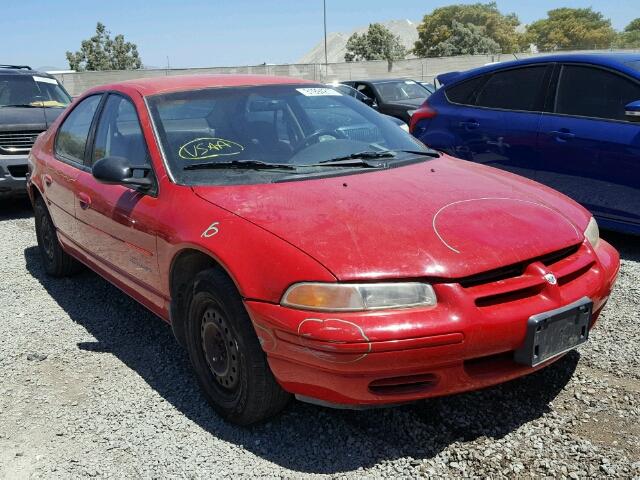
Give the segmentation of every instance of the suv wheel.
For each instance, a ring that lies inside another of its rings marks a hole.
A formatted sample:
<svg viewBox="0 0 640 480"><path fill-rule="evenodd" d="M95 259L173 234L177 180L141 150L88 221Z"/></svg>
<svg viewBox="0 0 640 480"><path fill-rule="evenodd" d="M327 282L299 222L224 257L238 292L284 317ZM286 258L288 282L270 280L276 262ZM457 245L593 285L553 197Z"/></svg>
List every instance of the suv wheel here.
<svg viewBox="0 0 640 480"><path fill-rule="evenodd" d="M279 386L269 368L265 354L260 345L253 326L234 284L222 271L212 269L201 272L196 276L188 312L188 352L199 382L213 408L226 419L237 424L246 425L266 419L280 412L290 399L290 395Z"/></svg>
<svg viewBox="0 0 640 480"><path fill-rule="evenodd" d="M80 263L63 250L58 240L56 230L42 198L38 197L35 202L34 207L35 226L37 241L44 267L46 273L52 276L61 277L70 275L78 272L81 268Z"/></svg>

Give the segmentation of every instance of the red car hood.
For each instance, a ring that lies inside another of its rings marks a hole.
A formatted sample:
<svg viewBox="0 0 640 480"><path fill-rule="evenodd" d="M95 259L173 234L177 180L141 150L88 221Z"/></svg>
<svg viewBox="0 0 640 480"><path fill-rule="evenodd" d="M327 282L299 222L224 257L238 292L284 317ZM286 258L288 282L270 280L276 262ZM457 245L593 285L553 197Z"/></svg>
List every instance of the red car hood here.
<svg viewBox="0 0 640 480"><path fill-rule="evenodd" d="M204 199L234 213L271 232L302 250L320 262L340 280L431 277L459 278L523 261L580 243L590 216L583 208L559 193L523 178L488 167L443 156L434 160L388 170L328 178L261 185L194 187L195 193Z"/></svg>

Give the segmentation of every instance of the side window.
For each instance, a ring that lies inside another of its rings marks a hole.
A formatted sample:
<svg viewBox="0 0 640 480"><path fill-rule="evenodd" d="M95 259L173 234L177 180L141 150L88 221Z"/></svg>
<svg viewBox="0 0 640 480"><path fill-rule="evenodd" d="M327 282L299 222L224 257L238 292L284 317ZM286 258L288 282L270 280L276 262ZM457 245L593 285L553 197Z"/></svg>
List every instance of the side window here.
<svg viewBox="0 0 640 480"><path fill-rule="evenodd" d="M358 84L357 89L358 92L360 92L370 98L374 99L376 98L372 88L367 85L363 84Z"/></svg>
<svg viewBox="0 0 640 480"><path fill-rule="evenodd" d="M634 82L617 74L600 69L586 66L564 65L561 71L558 90L556 96L554 112L563 114L617 120L626 120L624 109L625 105L633 101L640 100L640 86Z"/></svg>
<svg viewBox="0 0 640 480"><path fill-rule="evenodd" d="M487 76L479 76L462 82L449 88L445 87L445 94L449 101L453 103L465 105L473 105L479 88L483 85L486 80Z"/></svg>
<svg viewBox="0 0 640 480"><path fill-rule="evenodd" d="M489 108L495 108L511 110L532 111L538 110L537 102L544 79L547 66L528 67L502 71L493 74L482 88L477 98L476 105Z"/></svg>
<svg viewBox="0 0 640 480"><path fill-rule="evenodd" d="M91 164L105 157L124 157L134 166L150 166L146 145L134 105L127 99L119 95L111 94L107 100L101 114L95 136L95 140Z"/></svg>
<svg viewBox="0 0 640 480"><path fill-rule="evenodd" d="M93 95L85 99L75 107L67 117L59 128L55 143L55 153L64 158L79 163L83 163L85 149L89 132L93 118L103 95Z"/></svg>

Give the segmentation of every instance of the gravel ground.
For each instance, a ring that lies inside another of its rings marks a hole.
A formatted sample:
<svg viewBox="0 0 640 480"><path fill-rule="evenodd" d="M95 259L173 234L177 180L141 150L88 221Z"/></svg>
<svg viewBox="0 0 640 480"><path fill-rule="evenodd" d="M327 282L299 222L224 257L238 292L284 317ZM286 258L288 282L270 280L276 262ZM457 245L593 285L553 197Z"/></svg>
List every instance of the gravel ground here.
<svg viewBox="0 0 640 480"><path fill-rule="evenodd" d="M0 206L0 478L155 477L334 477L431 476L584 478L597 476L640 478L640 241L636 238L609 234L604 236L620 249L624 260L618 285L589 343L543 371L495 388L397 408L357 412L332 410L293 402L280 417L248 430L224 423L209 409L192 376L186 355L174 341L169 327L94 273L86 272L67 280L47 279L40 265L30 209L24 203Z"/></svg>

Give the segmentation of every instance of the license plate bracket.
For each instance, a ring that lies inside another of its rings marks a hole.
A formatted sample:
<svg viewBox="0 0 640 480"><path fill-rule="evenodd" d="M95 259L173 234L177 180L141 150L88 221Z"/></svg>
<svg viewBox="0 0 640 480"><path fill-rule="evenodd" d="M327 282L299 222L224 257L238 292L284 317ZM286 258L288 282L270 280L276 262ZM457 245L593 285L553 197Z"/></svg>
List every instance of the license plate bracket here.
<svg viewBox="0 0 640 480"><path fill-rule="evenodd" d="M514 354L514 361L533 367L575 348L588 340L590 322L592 314L593 303L588 297L584 297L578 301L558 309L534 315L529 318L527 324L527 332L525 342Z"/></svg>

